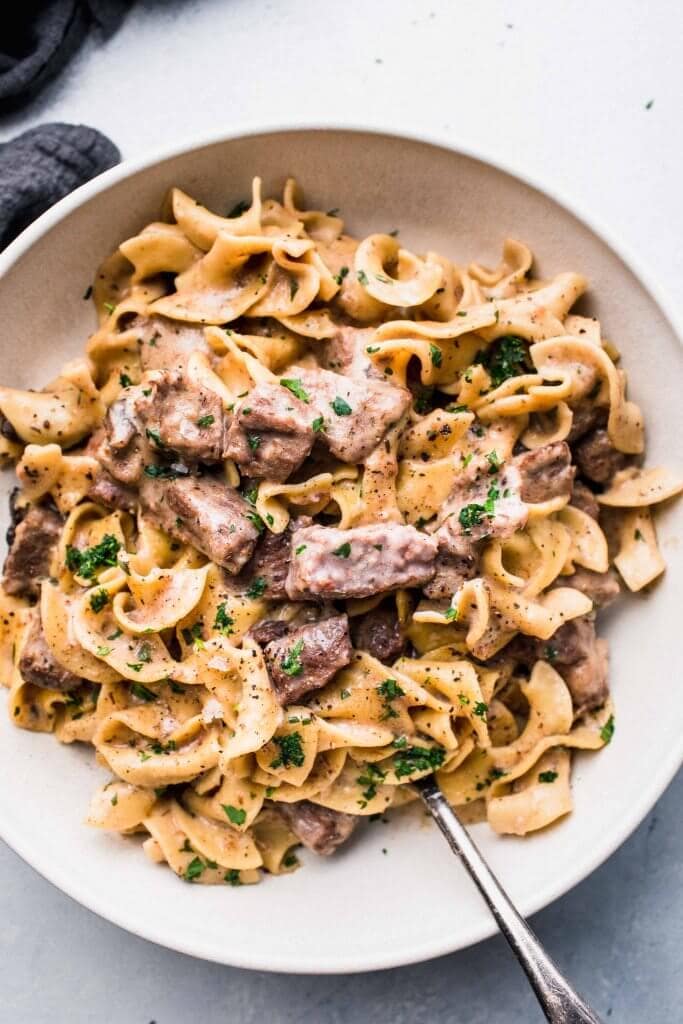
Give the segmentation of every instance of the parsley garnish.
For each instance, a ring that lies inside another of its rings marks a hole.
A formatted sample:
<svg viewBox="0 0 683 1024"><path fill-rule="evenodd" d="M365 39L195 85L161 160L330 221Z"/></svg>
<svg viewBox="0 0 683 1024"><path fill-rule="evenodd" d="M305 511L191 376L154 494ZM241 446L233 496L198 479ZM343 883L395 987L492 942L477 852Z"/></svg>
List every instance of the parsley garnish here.
<svg viewBox="0 0 683 1024"><path fill-rule="evenodd" d="M498 472L501 466L501 463L498 455L496 451L492 450L491 452L487 453L486 458L489 464L489 473L494 474Z"/></svg>
<svg viewBox="0 0 683 1024"><path fill-rule="evenodd" d="M306 549L307 545L305 544L300 544L295 550L295 555L299 555Z"/></svg>
<svg viewBox="0 0 683 1024"><path fill-rule="evenodd" d="M160 448L164 448L165 446L162 440L158 431L150 428L146 428L146 434L147 438L153 441L156 446Z"/></svg>
<svg viewBox="0 0 683 1024"><path fill-rule="evenodd" d="M366 274L362 269L357 272L357 279L361 285L366 286L368 285L368 278Z"/></svg>
<svg viewBox="0 0 683 1024"><path fill-rule="evenodd" d="M483 505L476 503L472 503L465 506L460 510L458 518L464 532L469 533L473 527L481 524L483 518L486 513L486 509Z"/></svg>
<svg viewBox="0 0 683 1024"><path fill-rule="evenodd" d="M548 770L539 773L538 778L539 782L544 783L551 783L555 781L558 777L558 773L556 771Z"/></svg>
<svg viewBox="0 0 683 1024"><path fill-rule="evenodd" d="M259 514L253 510L245 514L245 516L253 525L259 534L263 533L265 529L265 523Z"/></svg>
<svg viewBox="0 0 683 1024"><path fill-rule="evenodd" d="M223 634L227 636L233 634L234 618L227 613L225 601L217 606L215 619L213 625L213 629L219 630Z"/></svg>
<svg viewBox="0 0 683 1024"><path fill-rule="evenodd" d="M320 432L324 430L324 420L322 416L318 416L311 424L313 432Z"/></svg>
<svg viewBox="0 0 683 1024"><path fill-rule="evenodd" d="M391 705L392 700L405 696L405 692L393 678L387 678L379 685L376 688L377 693L382 697L384 709L380 720L399 717L397 712Z"/></svg>
<svg viewBox="0 0 683 1024"><path fill-rule="evenodd" d="M338 416L347 416L351 415L353 411L351 406L341 397L337 396L330 404L331 407Z"/></svg>
<svg viewBox="0 0 683 1024"><path fill-rule="evenodd" d="M271 762L270 767L275 768L294 766L299 767L303 766L305 760L305 756L302 744L300 732L294 732L284 736L277 736L272 739L280 749L279 755Z"/></svg>
<svg viewBox="0 0 683 1024"><path fill-rule="evenodd" d="M483 702L477 702L473 709L473 714L483 719L486 718L487 713L488 709L488 705Z"/></svg>
<svg viewBox="0 0 683 1024"><path fill-rule="evenodd" d="M475 358L475 362L482 364L489 374L493 387L496 388L509 378L526 373L529 368L527 349L524 340L514 335L506 335L498 340L492 347L483 352L479 352Z"/></svg>
<svg viewBox="0 0 683 1024"><path fill-rule="evenodd" d="M222 805L221 806L231 823L239 826L244 824L246 820L246 811L243 809L234 807L233 805Z"/></svg>
<svg viewBox="0 0 683 1024"><path fill-rule="evenodd" d="M342 701L347 699L351 696L351 692L347 689L342 689L340 692L340 698Z"/></svg>
<svg viewBox="0 0 683 1024"><path fill-rule="evenodd" d="M343 281L349 273L349 269L348 266L342 266L338 274L334 275L334 279L337 285L341 286Z"/></svg>
<svg viewBox="0 0 683 1024"><path fill-rule="evenodd" d="M449 606L445 613L445 617L447 621L455 621L459 618L459 613L457 607Z"/></svg>
<svg viewBox="0 0 683 1024"><path fill-rule="evenodd" d="M301 380L296 378L292 379L283 378L279 380L281 385L286 388L299 399L307 403L309 402L309 396L304 388Z"/></svg>
<svg viewBox="0 0 683 1024"><path fill-rule="evenodd" d="M293 300L299 289L299 281L295 278L290 278L290 300Z"/></svg>
<svg viewBox="0 0 683 1024"><path fill-rule="evenodd" d="M183 639L188 646L193 646L195 650L199 650L203 648L204 644L202 633L203 624L201 620L196 622L190 627L184 627L181 631Z"/></svg>
<svg viewBox="0 0 683 1024"><path fill-rule="evenodd" d="M612 714L600 731L600 736L605 744L609 743L613 737L615 729L615 724L614 717Z"/></svg>
<svg viewBox="0 0 683 1024"><path fill-rule="evenodd" d="M370 801L377 795L377 785L382 783L387 773L372 763L367 763L363 774L357 778L357 783L367 787L360 795L364 798L358 801L361 808L365 808Z"/></svg>
<svg viewBox="0 0 683 1024"><path fill-rule="evenodd" d="M92 578L100 568L115 566L117 562L117 556L122 544L112 535L106 534L98 544L86 549L80 549L67 545L66 554L66 565L69 570L84 578Z"/></svg>
<svg viewBox="0 0 683 1024"><path fill-rule="evenodd" d="M257 599L262 597L267 587L267 581L262 577L257 577L252 582L246 592L246 595L250 598Z"/></svg>
<svg viewBox="0 0 683 1024"><path fill-rule="evenodd" d="M101 646L101 645L96 648L96 653L98 657L105 657L112 653L113 648L106 646Z"/></svg>
<svg viewBox="0 0 683 1024"><path fill-rule="evenodd" d="M132 683L130 689L131 693L137 698L146 702L156 701L158 699L158 695L143 685L138 683Z"/></svg>
<svg viewBox="0 0 683 1024"><path fill-rule="evenodd" d="M153 478L172 480L176 479L179 475L177 471L171 467L166 466L146 465L144 468L144 472L148 477Z"/></svg>
<svg viewBox="0 0 683 1024"><path fill-rule="evenodd" d="M107 591L103 589L99 589L92 594L90 598L90 607L95 613L99 613L109 601L109 595Z"/></svg>
<svg viewBox="0 0 683 1024"><path fill-rule="evenodd" d="M192 861L188 864L183 877L190 882L201 876L206 866L202 860L198 857L194 857Z"/></svg>
<svg viewBox="0 0 683 1024"><path fill-rule="evenodd" d="M201 428L206 428L210 426L215 422L215 418L212 414L208 414L199 418L197 421L197 426Z"/></svg>
<svg viewBox="0 0 683 1024"><path fill-rule="evenodd" d="M429 748L415 747L409 747L403 750L401 754L394 759L394 770L397 778L408 776L416 772L434 770L441 766L445 758L445 749L439 746Z"/></svg>
<svg viewBox="0 0 683 1024"><path fill-rule="evenodd" d="M247 433L247 441L250 448L252 452L256 452L262 443L262 439L260 435L249 433Z"/></svg>
<svg viewBox="0 0 683 1024"><path fill-rule="evenodd" d="M229 869L224 876L224 881L228 884L232 886L238 886L242 884L240 876L239 870L235 869Z"/></svg>
<svg viewBox="0 0 683 1024"><path fill-rule="evenodd" d="M104 309L111 315L114 311L116 307L115 304L107 301L106 300L103 304Z"/></svg>
<svg viewBox="0 0 683 1024"><path fill-rule="evenodd" d="M304 647L304 642L301 638L291 647L282 659L280 664L283 672L290 676L297 676L303 673L304 668L301 657Z"/></svg>
<svg viewBox="0 0 683 1024"><path fill-rule="evenodd" d="M344 542L336 549L332 551L332 555L342 558L349 558L351 551L351 546L349 542Z"/></svg>
<svg viewBox="0 0 683 1024"><path fill-rule="evenodd" d="M127 388L132 385L132 381L130 377L124 373L119 374L119 382L122 388Z"/></svg>
<svg viewBox="0 0 683 1024"><path fill-rule="evenodd" d="M442 351L439 347L432 343L431 342L429 348L430 354L430 358L433 365L438 368L442 365Z"/></svg>

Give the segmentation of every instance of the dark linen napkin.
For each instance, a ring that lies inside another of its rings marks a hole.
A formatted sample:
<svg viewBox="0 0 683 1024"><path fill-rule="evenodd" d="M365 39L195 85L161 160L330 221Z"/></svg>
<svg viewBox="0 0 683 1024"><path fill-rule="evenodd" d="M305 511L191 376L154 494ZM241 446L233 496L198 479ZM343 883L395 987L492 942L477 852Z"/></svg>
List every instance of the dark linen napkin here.
<svg viewBox="0 0 683 1024"><path fill-rule="evenodd" d="M91 29L96 28L106 37L115 31L133 0L23 0L6 6L12 9L4 11L0 39L0 113L22 106L65 66Z"/></svg>
<svg viewBox="0 0 683 1024"><path fill-rule="evenodd" d="M119 162L120 154L116 146L105 136L91 127L61 123L50 123L31 129L0 146L0 249L4 248L23 228L52 205L80 185Z"/></svg>

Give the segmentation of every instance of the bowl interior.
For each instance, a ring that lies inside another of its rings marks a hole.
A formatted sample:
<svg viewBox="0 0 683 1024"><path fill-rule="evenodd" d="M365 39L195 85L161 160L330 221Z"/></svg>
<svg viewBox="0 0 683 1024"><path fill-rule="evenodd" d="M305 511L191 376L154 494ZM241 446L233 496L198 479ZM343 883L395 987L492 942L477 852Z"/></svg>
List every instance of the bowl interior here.
<svg viewBox="0 0 683 1024"><path fill-rule="evenodd" d="M680 428L681 349L674 332L651 295L609 246L586 225L544 193L477 159L424 143L362 132L301 130L244 137L202 146L130 174L119 169L63 204L61 220L48 213L44 230L26 251L20 240L6 255L0 291L4 327L0 345L3 384L27 387L43 386L67 359L78 355L94 326L91 305L81 300L99 262L124 239L158 216L165 189L176 184L218 212L247 195L254 172L264 177L264 195L278 194L289 174L299 179L310 208L339 207L352 234L399 229L401 240L417 251L433 249L464 263L473 258L495 266L505 236L517 237L532 246L541 275L574 268L590 278L591 292L581 311L601 317L604 331L623 353L632 396L646 412L649 462L671 462ZM305 972L364 970L415 961L465 946L494 932L494 925L469 880L418 807L396 814L390 824L369 823L348 849L328 861L304 855L305 868L291 876L240 889L189 886L146 860L136 842L91 831L82 824L90 794L104 774L87 751L59 745L52 737L16 731L4 715L0 717L0 834L27 860L63 890L108 919L164 945L221 962L256 968ZM524 914L540 908L593 870L639 822L679 763L683 694L675 685L674 644L683 589L679 541L681 512L670 507L659 518L660 541L671 570L650 595L625 599L602 626L611 643L611 679L617 710L615 740L602 754L577 757L573 771L575 810L565 821L529 839L497 838L483 825L474 829L477 842ZM14 475L0 475L2 515Z"/></svg>

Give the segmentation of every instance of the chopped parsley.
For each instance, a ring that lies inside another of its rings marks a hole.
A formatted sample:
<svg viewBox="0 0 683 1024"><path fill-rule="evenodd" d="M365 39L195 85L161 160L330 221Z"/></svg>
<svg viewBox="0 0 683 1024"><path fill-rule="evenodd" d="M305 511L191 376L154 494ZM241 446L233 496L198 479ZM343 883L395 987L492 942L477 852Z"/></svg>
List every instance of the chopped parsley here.
<svg viewBox="0 0 683 1024"><path fill-rule="evenodd" d="M212 414L208 414L201 417L197 420L197 426L201 428L207 428L211 426L215 422L215 418Z"/></svg>
<svg viewBox="0 0 683 1024"><path fill-rule="evenodd" d="M492 449L492 451L486 454L486 458L489 464L489 473L494 474L499 471L501 467L501 463L498 455L496 451Z"/></svg>
<svg viewBox="0 0 683 1024"><path fill-rule="evenodd" d="M295 278L290 278L290 300L294 299L299 289L299 281Z"/></svg>
<svg viewBox="0 0 683 1024"><path fill-rule="evenodd" d="M329 404L337 416L347 416L351 415L353 411L351 407L342 397L338 396Z"/></svg>
<svg viewBox="0 0 683 1024"><path fill-rule="evenodd" d="M189 646L193 646L196 650L200 650L204 645L202 632L203 626L202 620L196 622L190 627L184 627L181 632L184 642ZM140 656L139 651L137 656Z"/></svg>
<svg viewBox="0 0 683 1024"><path fill-rule="evenodd" d="M158 695L140 683L132 683L130 689L131 693L137 698L146 702L152 702L158 700Z"/></svg>
<svg viewBox="0 0 683 1024"><path fill-rule="evenodd" d="M478 503L472 503L465 506L460 510L458 518L464 532L469 533L473 527L480 525L486 513L485 507Z"/></svg>
<svg viewBox="0 0 683 1024"><path fill-rule="evenodd" d="M295 555L299 555L307 548L307 544L300 544L295 550Z"/></svg>
<svg viewBox="0 0 683 1024"><path fill-rule="evenodd" d="M106 312L108 312L111 316L116 308L115 304L107 301L103 302L103 306Z"/></svg>
<svg viewBox="0 0 683 1024"><path fill-rule="evenodd" d="M548 770L539 773L538 778L539 782L544 783L552 783L558 778L558 774L556 771Z"/></svg>
<svg viewBox="0 0 683 1024"><path fill-rule="evenodd" d="M183 876L187 881L191 882L201 876L206 866L200 858L196 856L188 865Z"/></svg>
<svg viewBox="0 0 683 1024"><path fill-rule="evenodd" d="M224 881L228 884L232 886L239 886L242 884L240 876L240 873L238 869L229 869L224 876Z"/></svg>
<svg viewBox="0 0 683 1024"><path fill-rule="evenodd" d="M148 439L152 440L158 448L164 448L165 446L162 440L158 431L147 427L145 432Z"/></svg>
<svg viewBox="0 0 683 1024"><path fill-rule="evenodd" d="M130 387L132 385L132 381L130 377L124 373L119 374L119 382L121 387L126 388Z"/></svg>
<svg viewBox="0 0 683 1024"><path fill-rule="evenodd" d="M445 749L439 746L427 748L413 746L405 748L394 760L394 770L397 778L408 776L416 772L431 771L441 767L445 758Z"/></svg>
<svg viewBox="0 0 683 1024"><path fill-rule="evenodd" d="M279 384L287 389L299 399L307 403L309 402L309 396L304 388L301 380L295 378L291 379L285 378L281 378Z"/></svg>
<svg viewBox="0 0 683 1024"><path fill-rule="evenodd" d="M357 279L362 286L367 286L369 282L366 274L362 269L357 272Z"/></svg>
<svg viewBox="0 0 683 1024"><path fill-rule="evenodd" d="M95 613L99 613L106 605L109 601L109 595L107 591L101 588L93 593L90 598L90 607Z"/></svg>
<svg viewBox="0 0 683 1024"><path fill-rule="evenodd" d="M226 805L222 804L221 806L231 823L235 825L240 826L244 824L246 820L246 812L243 808L238 808L232 805Z"/></svg>
<svg viewBox="0 0 683 1024"><path fill-rule="evenodd" d="M156 478L170 480L174 480L180 475L177 470L172 467L167 466L145 465L144 470L145 475L151 478Z"/></svg>
<svg viewBox="0 0 683 1024"><path fill-rule="evenodd" d="M265 523L259 514L253 510L245 514L245 516L253 525L259 534L263 533L265 529Z"/></svg>
<svg viewBox="0 0 683 1024"><path fill-rule="evenodd" d="M393 707L391 703L394 699L405 696L405 691L400 687L395 679L388 678L375 688L377 692L383 701L383 712L381 716L381 720L399 717L397 712Z"/></svg>
<svg viewBox="0 0 683 1024"><path fill-rule="evenodd" d="M105 657L112 653L113 648L107 646L103 646L101 645L96 648L96 653L98 657Z"/></svg>
<svg viewBox="0 0 683 1024"><path fill-rule="evenodd" d="M351 551L351 546L349 542L344 542L336 549L332 551L332 555L342 558L349 558Z"/></svg>
<svg viewBox="0 0 683 1024"><path fill-rule="evenodd" d="M102 568L116 566L118 553L121 547L120 542L112 534L106 534L98 544L86 549L79 549L69 545L66 550L66 565L69 570L84 578L93 578L97 571Z"/></svg>
<svg viewBox="0 0 683 1024"><path fill-rule="evenodd" d="M137 652L137 656L140 661L144 663L150 663L152 655L152 650L150 644L144 641L140 646Z"/></svg>
<svg viewBox="0 0 683 1024"><path fill-rule="evenodd" d="M342 266L338 274L334 275L334 279L337 285L341 286L344 280L348 274L349 270L348 266Z"/></svg>
<svg viewBox="0 0 683 1024"><path fill-rule="evenodd" d="M376 345L368 345L370 346L366 346L366 353L370 354L374 354L380 351L380 346Z"/></svg>
<svg viewBox="0 0 683 1024"><path fill-rule="evenodd" d="M246 592L247 597L254 599L257 599L262 597L267 587L267 581L262 577L256 577L252 582Z"/></svg>
<svg viewBox="0 0 683 1024"><path fill-rule="evenodd" d="M314 433L320 432L324 430L324 420L322 416L318 416L312 423L311 425Z"/></svg>
<svg viewBox="0 0 683 1024"><path fill-rule="evenodd" d="M234 631L232 627L234 626L234 618L227 613L225 602L221 602L217 607L215 619L213 625L213 629L220 631L224 635L231 635Z"/></svg>
<svg viewBox="0 0 683 1024"><path fill-rule="evenodd" d="M351 694L350 690L346 689L342 689L340 692L340 698L342 701L348 699L351 695Z"/></svg>
<svg viewBox="0 0 683 1024"><path fill-rule="evenodd" d="M490 348L485 351L477 353L474 361L484 366L490 376L493 387L497 388L508 378L526 373L529 368L529 364L526 344L523 339L513 335L506 335L499 339Z"/></svg>
<svg viewBox="0 0 683 1024"><path fill-rule="evenodd" d="M432 343L430 343L429 350L430 354L430 358L433 365L438 368L442 365L442 351L439 347Z"/></svg>
<svg viewBox="0 0 683 1024"><path fill-rule="evenodd" d="M252 452L256 452L260 446L262 442L261 436L257 434L253 434L248 432L246 436L249 447Z"/></svg>
<svg viewBox="0 0 683 1024"><path fill-rule="evenodd" d="M636 529L634 533L634 539L639 541L643 541L644 537L640 529Z"/></svg>
<svg viewBox="0 0 683 1024"><path fill-rule="evenodd" d="M291 766L302 767L305 761L305 756L301 740L301 736L299 732L294 732L283 736L277 736L273 738L273 742L279 747L280 751L279 755L270 763L270 768L278 768L282 767L287 768Z"/></svg>
<svg viewBox="0 0 683 1024"><path fill-rule="evenodd" d="M615 729L614 715L610 715L609 719L601 729L600 732L600 736L605 744L609 743L613 737Z"/></svg>
<svg viewBox="0 0 683 1024"><path fill-rule="evenodd" d="M459 614L457 607L449 606L445 613L445 617L447 621L457 621Z"/></svg>
<svg viewBox="0 0 683 1024"><path fill-rule="evenodd" d="M304 647L304 642L301 638L289 649L281 661L280 666L283 672L290 676L297 676L302 674L304 669L301 657Z"/></svg>
<svg viewBox="0 0 683 1024"><path fill-rule="evenodd" d="M383 782L386 776L384 771L374 764L368 763L365 768L364 773L357 778L357 784L367 787L361 794L363 799L358 801L361 808L365 808L370 801L377 795L377 786Z"/></svg>
<svg viewBox="0 0 683 1024"><path fill-rule="evenodd" d="M488 709L488 705L483 702L477 702L473 709L473 714L485 720L487 713Z"/></svg>

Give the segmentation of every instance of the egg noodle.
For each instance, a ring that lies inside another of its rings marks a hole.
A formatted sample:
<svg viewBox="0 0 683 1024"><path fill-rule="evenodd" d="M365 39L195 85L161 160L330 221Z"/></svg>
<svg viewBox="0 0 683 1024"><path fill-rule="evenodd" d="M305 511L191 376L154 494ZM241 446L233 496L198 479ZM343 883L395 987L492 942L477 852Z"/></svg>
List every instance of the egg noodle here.
<svg viewBox="0 0 683 1024"><path fill-rule="evenodd" d="M299 842L330 852L310 831L322 827L334 847L340 822L375 816L416 798L411 782L433 771L449 801L471 821L485 819L497 833L526 834L570 812L572 750L597 750L612 739L615 715L606 684L606 644L595 636L595 608L620 589L641 590L663 573L651 508L681 490L680 480L665 469L642 468L643 424L639 408L628 399L618 353L595 319L570 313L588 283L573 270L539 281L527 246L508 239L496 270L404 249L394 233L352 239L337 214L298 208L295 182L287 181L282 200L262 199L258 177L250 200L223 216L173 188L159 220L124 242L96 273L92 294L100 326L56 380L38 392L0 387L2 459L16 464L15 536L0 597L0 678L9 690L9 715L15 726L90 745L112 778L95 793L87 819L93 827L144 836L144 852L190 882L243 884L296 869ZM280 568L287 582L272 592L267 572L250 571L264 544L281 542ZM231 525L204 526L202 512L229 493ZM245 426L260 394L272 403L252 433ZM195 484L201 499L192 515L179 509ZM231 444L201 440L221 422ZM189 394L201 414L191 424L183 410ZM176 415L182 444L163 431ZM279 392L285 406L276 424L272 412ZM280 437L277 459L268 461L269 443ZM44 543L43 565L30 546ZM298 820L298 803L312 819Z"/></svg>

